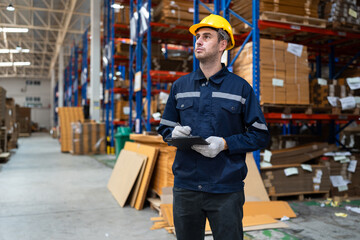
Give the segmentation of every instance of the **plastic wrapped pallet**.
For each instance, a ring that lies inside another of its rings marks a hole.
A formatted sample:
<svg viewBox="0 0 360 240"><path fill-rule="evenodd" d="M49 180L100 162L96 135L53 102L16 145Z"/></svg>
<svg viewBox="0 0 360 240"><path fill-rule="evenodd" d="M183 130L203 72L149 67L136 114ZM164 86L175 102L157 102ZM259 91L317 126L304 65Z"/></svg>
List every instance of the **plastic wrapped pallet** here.
<svg viewBox="0 0 360 240"><path fill-rule="evenodd" d="M59 107L58 110L59 121L60 127L60 133L61 151L64 152L69 152L72 148L72 130L71 123L74 122L79 122L77 121L83 122L84 120L84 116L83 111L81 107Z"/></svg>
<svg viewBox="0 0 360 240"><path fill-rule="evenodd" d="M101 123L91 123L71 122L72 130L72 148L71 153L80 155L95 154L106 154L106 139L105 124Z"/></svg>

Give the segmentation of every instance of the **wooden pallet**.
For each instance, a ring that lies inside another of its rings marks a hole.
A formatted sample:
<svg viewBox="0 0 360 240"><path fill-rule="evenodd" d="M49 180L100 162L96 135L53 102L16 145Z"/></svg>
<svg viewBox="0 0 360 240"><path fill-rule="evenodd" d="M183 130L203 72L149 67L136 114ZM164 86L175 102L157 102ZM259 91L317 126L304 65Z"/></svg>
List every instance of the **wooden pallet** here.
<svg viewBox="0 0 360 240"><path fill-rule="evenodd" d="M287 193L269 194L270 199L273 201L275 201L281 199L293 199L295 198L296 200L303 201L304 199L319 198L328 198L329 196L329 191L319 191L317 192L301 192Z"/></svg>
<svg viewBox="0 0 360 240"><path fill-rule="evenodd" d="M295 15L277 12L271 12L265 11L261 13L260 18L262 20L285 23L296 25L300 25L318 28L326 28L327 23L326 20L315 18L310 17L306 17Z"/></svg>
<svg viewBox="0 0 360 240"><path fill-rule="evenodd" d="M271 113L269 112L288 114L300 113L307 114L331 114L338 115L343 114L360 115L360 108L356 108L347 110L342 110L341 108L333 107L321 107L315 106L311 104L301 105L297 105L275 104L268 104L266 103L261 105L262 109L264 113Z"/></svg>
<svg viewBox="0 0 360 240"><path fill-rule="evenodd" d="M327 25L328 28L333 28L333 29L338 31L353 32L360 32L360 25L348 23L342 24L344 23L336 22L328 22Z"/></svg>

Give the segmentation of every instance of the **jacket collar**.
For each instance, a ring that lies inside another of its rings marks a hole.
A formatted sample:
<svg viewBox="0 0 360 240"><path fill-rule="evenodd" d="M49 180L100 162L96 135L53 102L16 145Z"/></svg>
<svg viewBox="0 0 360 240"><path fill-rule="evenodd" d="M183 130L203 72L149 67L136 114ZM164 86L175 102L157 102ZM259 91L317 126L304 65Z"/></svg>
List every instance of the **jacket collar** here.
<svg viewBox="0 0 360 240"><path fill-rule="evenodd" d="M212 76L211 76L209 80L217 84L220 84L224 79L229 72L228 70L222 62L222 69L218 72ZM194 80L199 80L206 79L206 78L199 66L199 68L194 72Z"/></svg>

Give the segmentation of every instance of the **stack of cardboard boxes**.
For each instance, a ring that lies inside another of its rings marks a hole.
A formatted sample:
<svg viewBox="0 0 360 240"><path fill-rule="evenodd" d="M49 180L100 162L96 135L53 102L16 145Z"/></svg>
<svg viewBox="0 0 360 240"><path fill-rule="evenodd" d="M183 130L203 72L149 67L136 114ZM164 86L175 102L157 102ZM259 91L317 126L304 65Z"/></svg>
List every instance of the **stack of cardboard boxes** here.
<svg viewBox="0 0 360 240"><path fill-rule="evenodd" d="M17 105L16 106L16 114L17 120L19 123L19 135L22 136L30 136L31 132L31 108L25 107L21 107Z"/></svg>
<svg viewBox="0 0 360 240"><path fill-rule="evenodd" d="M58 110L58 114L60 122L60 131L61 151L64 152L70 152L72 148L72 130L71 123L81 121L79 122L84 122L84 116L83 111L81 107L59 107Z"/></svg>
<svg viewBox="0 0 360 240"><path fill-rule="evenodd" d="M262 104L266 103L281 104L309 104L309 85L308 78L309 70L307 58L307 51L306 47L299 45L289 44L282 41L265 39L260 39L260 46L260 103ZM246 80L252 85L253 83L253 44L251 42L246 44L233 66L233 72ZM237 53L238 47L233 53Z"/></svg>
<svg viewBox="0 0 360 240"><path fill-rule="evenodd" d="M5 123L5 125L7 130L8 138L8 144L7 142L8 149L12 149L17 147L18 131L18 124L16 120L16 111L15 100L12 98L7 98L6 101Z"/></svg>

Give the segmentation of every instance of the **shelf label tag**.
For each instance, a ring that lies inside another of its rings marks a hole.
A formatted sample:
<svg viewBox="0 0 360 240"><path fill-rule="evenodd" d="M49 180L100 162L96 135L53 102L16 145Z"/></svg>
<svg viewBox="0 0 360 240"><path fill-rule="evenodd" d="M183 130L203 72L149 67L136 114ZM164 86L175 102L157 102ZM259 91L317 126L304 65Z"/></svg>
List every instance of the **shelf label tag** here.
<svg viewBox="0 0 360 240"><path fill-rule="evenodd" d="M269 162L270 164L272 153L272 152L268 150L265 150L263 158L264 156L264 159L262 159L266 162Z"/></svg>
<svg viewBox="0 0 360 240"><path fill-rule="evenodd" d="M353 90L360 89L360 77L353 77L351 78L346 78L347 83L350 89Z"/></svg>
<svg viewBox="0 0 360 240"><path fill-rule="evenodd" d="M346 32L338 32L338 35L341 36L346 36L347 35Z"/></svg>
<svg viewBox="0 0 360 240"><path fill-rule="evenodd" d="M298 175L298 169L295 167L292 167L284 169L284 172L287 177L293 175Z"/></svg>
<svg viewBox="0 0 360 240"><path fill-rule="evenodd" d="M284 80L275 78L272 78L272 85L274 86L278 86L283 87L284 85Z"/></svg>
<svg viewBox="0 0 360 240"><path fill-rule="evenodd" d="M348 12L350 16L351 16L355 18L357 18L357 12L351 8L349 8L349 12Z"/></svg>
<svg viewBox="0 0 360 240"><path fill-rule="evenodd" d="M287 51L293 54L298 57L301 57L303 49L303 45L291 43L288 43Z"/></svg>
<svg viewBox="0 0 360 240"><path fill-rule="evenodd" d="M135 92L141 91L142 76L142 72L141 71L137 71L139 72L136 72L135 76L134 91Z"/></svg>
<svg viewBox="0 0 360 240"><path fill-rule="evenodd" d="M301 26L293 25L291 25L290 28L296 30L301 30Z"/></svg>
<svg viewBox="0 0 360 240"><path fill-rule="evenodd" d="M341 106L343 110L352 109L356 107L356 102L354 97L353 96L349 96L349 97L342 98L340 99L341 105Z"/></svg>
<svg viewBox="0 0 360 240"><path fill-rule="evenodd" d="M328 96L327 99L331 106L336 107L337 107L337 100L340 98L336 97L332 97Z"/></svg>
<svg viewBox="0 0 360 240"><path fill-rule="evenodd" d="M302 169L307 171L312 172L312 166L308 164L301 164Z"/></svg>
<svg viewBox="0 0 360 240"><path fill-rule="evenodd" d="M292 119L292 114L281 114L281 118L284 119Z"/></svg>
<svg viewBox="0 0 360 240"><path fill-rule="evenodd" d="M327 80L323 78L318 78L318 84L322 86L326 86L327 84Z"/></svg>
<svg viewBox="0 0 360 240"><path fill-rule="evenodd" d="M357 164L357 160L351 160L348 166L347 171L354 173L355 173L356 168Z"/></svg>

